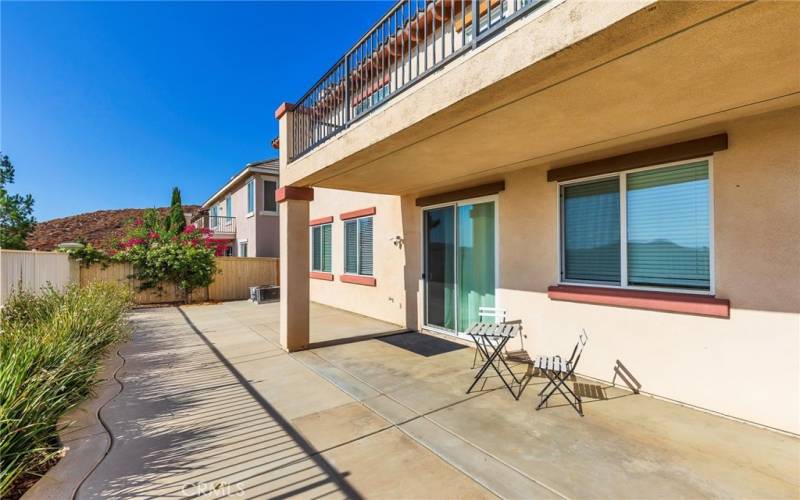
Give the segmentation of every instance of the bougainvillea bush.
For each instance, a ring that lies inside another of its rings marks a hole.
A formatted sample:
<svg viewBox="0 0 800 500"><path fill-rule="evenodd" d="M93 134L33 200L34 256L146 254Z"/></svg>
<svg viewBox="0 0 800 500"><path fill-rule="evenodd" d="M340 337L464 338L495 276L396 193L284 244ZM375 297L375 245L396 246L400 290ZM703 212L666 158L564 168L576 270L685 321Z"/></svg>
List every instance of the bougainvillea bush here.
<svg viewBox="0 0 800 500"><path fill-rule="evenodd" d="M131 263L134 270L132 277L140 282L140 289L159 288L163 282L175 283L184 293L188 302L192 290L210 285L213 281L217 270L214 257L218 250L217 243L211 240L212 232L206 228L199 228L191 224L178 231L167 229L162 222L155 211L147 211L141 219L136 219L128 226L125 237L118 245L118 249L112 258Z"/></svg>

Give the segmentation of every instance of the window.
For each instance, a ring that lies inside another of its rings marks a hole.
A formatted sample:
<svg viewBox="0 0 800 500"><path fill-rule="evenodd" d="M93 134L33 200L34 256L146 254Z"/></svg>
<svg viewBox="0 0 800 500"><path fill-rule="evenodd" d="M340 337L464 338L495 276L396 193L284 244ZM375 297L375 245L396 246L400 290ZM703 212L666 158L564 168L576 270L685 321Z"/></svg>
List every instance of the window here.
<svg viewBox="0 0 800 500"><path fill-rule="evenodd" d="M312 227L312 271L323 272L330 273L332 268L332 255L331 251L332 231L332 224L321 224Z"/></svg>
<svg viewBox="0 0 800 500"><path fill-rule="evenodd" d="M227 195L225 201L225 215L229 217L232 217L232 199L231 195Z"/></svg>
<svg viewBox="0 0 800 500"><path fill-rule="evenodd" d="M240 241L239 244L239 257L248 257L248 242L246 241Z"/></svg>
<svg viewBox="0 0 800 500"><path fill-rule="evenodd" d="M263 210L267 212L277 212L277 205L275 196L275 192L277 188L277 182L273 180L263 180L264 196L264 201Z"/></svg>
<svg viewBox="0 0 800 500"><path fill-rule="evenodd" d="M348 220L344 222L345 236L345 273L368 276L373 276L373 217L362 217L357 219Z"/></svg>
<svg viewBox="0 0 800 500"><path fill-rule="evenodd" d="M218 208L215 204L215 206L211 207L209 211L209 227L216 230L219 222L218 213Z"/></svg>
<svg viewBox="0 0 800 500"><path fill-rule="evenodd" d="M255 209L255 179L250 179L247 184L247 209L248 215L254 213Z"/></svg>
<svg viewBox="0 0 800 500"><path fill-rule="evenodd" d="M233 256L233 247L230 245L229 245L225 247L225 256Z"/></svg>
<svg viewBox="0 0 800 500"><path fill-rule="evenodd" d="M627 287L673 289L711 292L711 214L709 160L701 160L687 163L629 171L594 180L561 184L561 281Z"/></svg>

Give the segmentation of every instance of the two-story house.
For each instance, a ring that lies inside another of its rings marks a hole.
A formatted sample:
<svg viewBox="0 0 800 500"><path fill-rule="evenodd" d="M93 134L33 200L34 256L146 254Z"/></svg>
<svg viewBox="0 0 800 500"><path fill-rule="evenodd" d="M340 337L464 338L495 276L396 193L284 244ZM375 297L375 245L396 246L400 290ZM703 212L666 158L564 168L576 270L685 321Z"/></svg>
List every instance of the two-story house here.
<svg viewBox="0 0 800 500"><path fill-rule="evenodd" d="M589 2L578 0L431 0L397 3L362 37L300 98L278 107L280 158L281 343L288 351L308 347L309 300L323 301L419 329L462 338L482 306L500 307L523 325L520 347L535 355L564 352L584 328L591 338L579 370L583 376L610 381L621 364L652 395L790 432L800 433L800 71L800 2ZM755 373L768 372L769 384Z"/></svg>
<svg viewBox="0 0 800 500"><path fill-rule="evenodd" d="M195 223L213 230L213 239L225 244L224 255L244 257L277 257L279 252L279 239L278 207L275 197L278 181L279 168L277 158L248 164L202 204L202 210L195 218Z"/></svg>

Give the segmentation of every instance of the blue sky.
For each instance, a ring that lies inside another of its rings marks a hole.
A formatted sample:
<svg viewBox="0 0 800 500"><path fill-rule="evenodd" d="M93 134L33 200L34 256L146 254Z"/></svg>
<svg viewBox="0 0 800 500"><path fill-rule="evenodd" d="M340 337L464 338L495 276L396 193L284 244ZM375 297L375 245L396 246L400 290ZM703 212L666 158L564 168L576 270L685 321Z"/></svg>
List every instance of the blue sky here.
<svg viewBox="0 0 800 500"><path fill-rule="evenodd" d="M1 1L0 10L0 147L16 166L17 178L10 191L34 194L36 218L42 220L101 209L168 205L172 185L181 187L184 203L200 203L246 163L278 154L268 143L278 132L273 110L283 101L293 101L302 95L392 4L385 2L163 2L22 3Z"/></svg>

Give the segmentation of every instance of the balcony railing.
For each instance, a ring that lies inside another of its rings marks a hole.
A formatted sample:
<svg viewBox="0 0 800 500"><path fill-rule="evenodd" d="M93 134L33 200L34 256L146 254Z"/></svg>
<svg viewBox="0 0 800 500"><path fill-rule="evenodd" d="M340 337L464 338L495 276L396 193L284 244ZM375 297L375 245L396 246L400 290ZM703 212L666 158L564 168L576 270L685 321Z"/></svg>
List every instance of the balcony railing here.
<svg viewBox="0 0 800 500"><path fill-rule="evenodd" d="M501 28L548 0L400 0L295 104L290 155L290 160L296 159L339 132L462 53L472 49Z"/></svg>
<svg viewBox="0 0 800 500"><path fill-rule="evenodd" d="M210 229L215 233L236 233L236 221L235 217L218 216L210 215L206 215L196 221L196 224L200 227L205 227Z"/></svg>

